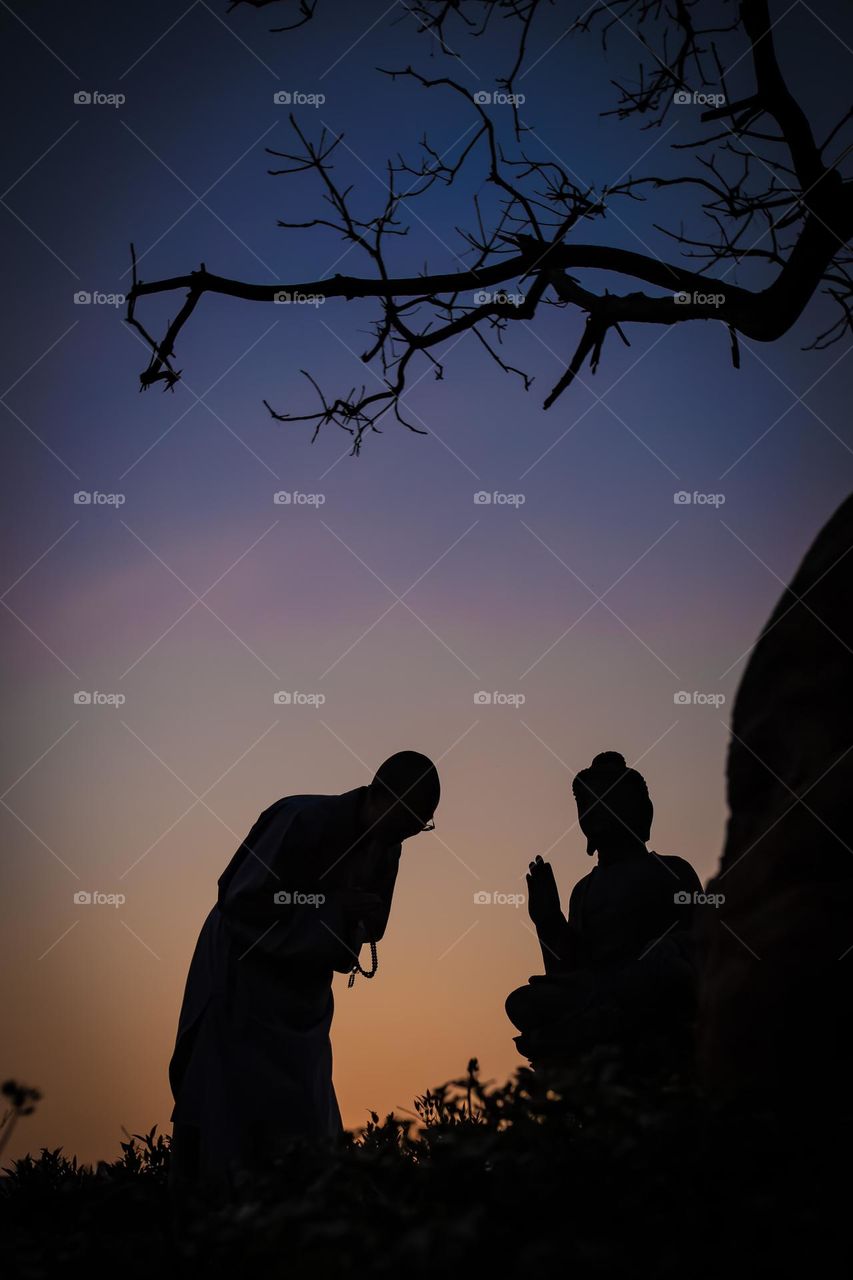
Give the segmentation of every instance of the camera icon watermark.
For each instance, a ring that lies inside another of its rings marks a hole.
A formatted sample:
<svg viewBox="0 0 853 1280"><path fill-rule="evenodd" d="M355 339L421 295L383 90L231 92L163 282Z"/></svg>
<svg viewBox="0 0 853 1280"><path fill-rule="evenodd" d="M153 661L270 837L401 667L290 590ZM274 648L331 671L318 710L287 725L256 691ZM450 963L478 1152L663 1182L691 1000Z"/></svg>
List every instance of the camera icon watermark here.
<svg viewBox="0 0 853 1280"><path fill-rule="evenodd" d="M726 298L724 293L705 293L698 291L678 291L673 294L673 302L678 305L687 305L719 307L725 304Z"/></svg>
<svg viewBox="0 0 853 1280"><path fill-rule="evenodd" d="M98 691L91 691L79 690L73 696L74 705L82 706L95 705L111 706L117 708L123 706L126 702L126 696L121 693L110 693Z"/></svg>
<svg viewBox="0 0 853 1280"><path fill-rule="evenodd" d="M299 290L279 290L274 295L274 303L279 304L306 305L318 307L326 303L326 298L324 294L305 293Z"/></svg>
<svg viewBox="0 0 853 1280"><path fill-rule="evenodd" d="M472 95L474 102L478 105L522 106L525 102L527 97L522 93L508 93L504 91L495 91L479 90Z"/></svg>
<svg viewBox="0 0 853 1280"><path fill-rule="evenodd" d="M507 493L499 491L476 491L473 496L474 505L489 505L508 506L517 508L525 504L527 495L520 493Z"/></svg>
<svg viewBox="0 0 853 1280"><path fill-rule="evenodd" d="M323 893L306 893L299 891L282 891L273 892L273 901L275 905L304 905L316 907L322 906L327 899Z"/></svg>
<svg viewBox="0 0 853 1280"><path fill-rule="evenodd" d="M726 95L720 92L710 93L703 91L677 90L673 94L673 103L678 106L691 105L718 107L722 107L726 102Z"/></svg>
<svg viewBox="0 0 853 1280"><path fill-rule="evenodd" d="M512 293L504 291L492 292L480 289L473 294L473 302L477 305L504 305L519 308L526 302L526 295L522 293Z"/></svg>
<svg viewBox="0 0 853 1280"><path fill-rule="evenodd" d="M720 507L726 502L726 496L721 493L710 493L695 491L682 491L673 492L673 501L674 505L690 505Z"/></svg>
<svg viewBox="0 0 853 1280"><path fill-rule="evenodd" d="M721 893L715 893L709 894L702 891L679 891L673 894L674 905L709 905L717 908L725 903L725 895Z"/></svg>
<svg viewBox="0 0 853 1280"><path fill-rule="evenodd" d="M311 106L316 107L322 106L326 101L326 94L314 92L306 92L299 90L280 90L273 93L273 101L275 105Z"/></svg>
<svg viewBox="0 0 853 1280"><path fill-rule="evenodd" d="M98 891L87 891L81 890L75 892L73 896L74 905L105 905L117 908L125 904L126 896L121 893L105 893Z"/></svg>
<svg viewBox="0 0 853 1280"><path fill-rule="evenodd" d="M126 101L126 95L119 93L105 93L97 90L91 91L79 90L74 93L73 98L74 105L103 105L110 106L116 109L124 105Z"/></svg>
<svg viewBox="0 0 853 1280"><path fill-rule="evenodd" d="M74 305L103 305L117 307L123 306L126 301L126 295L119 293L106 293L102 291L77 290L73 296Z"/></svg>
<svg viewBox="0 0 853 1280"><path fill-rule="evenodd" d="M695 705L703 705L712 706L718 709L726 703L726 695L722 693L708 693L700 691L692 691L680 690L673 694L673 703L678 706Z"/></svg>
<svg viewBox="0 0 853 1280"><path fill-rule="evenodd" d="M326 695L322 693L314 693L280 690L273 693L273 704L279 706L287 706L294 705L320 707L326 703Z"/></svg>
<svg viewBox="0 0 853 1280"><path fill-rule="evenodd" d="M326 495L319 493L305 493L298 491L277 491L273 496L274 505L312 506L317 507L324 505L326 501Z"/></svg>
<svg viewBox="0 0 853 1280"><path fill-rule="evenodd" d="M516 708L523 706L526 701L526 696L522 693L508 693L500 691L490 691L480 690L473 695L474 706L499 705L512 706Z"/></svg>
<svg viewBox="0 0 853 1280"><path fill-rule="evenodd" d="M74 492L73 499L74 505L103 505L121 507L126 501L126 495L121 493L105 493L98 491L81 491Z"/></svg>
<svg viewBox="0 0 853 1280"><path fill-rule="evenodd" d="M475 905L494 905L520 907L526 900L526 895L519 893L510 893L483 891L476 891L473 895L473 901Z"/></svg>

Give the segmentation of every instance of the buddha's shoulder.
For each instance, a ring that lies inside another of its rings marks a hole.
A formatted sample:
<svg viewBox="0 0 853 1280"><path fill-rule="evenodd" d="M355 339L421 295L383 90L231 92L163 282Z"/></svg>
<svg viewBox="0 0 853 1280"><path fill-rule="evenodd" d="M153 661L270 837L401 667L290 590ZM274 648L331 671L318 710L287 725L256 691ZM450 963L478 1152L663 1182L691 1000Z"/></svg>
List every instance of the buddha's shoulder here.
<svg viewBox="0 0 853 1280"><path fill-rule="evenodd" d="M695 882L699 879L695 870L691 863L683 857L676 855L666 855L654 854L655 860L677 876L681 880Z"/></svg>

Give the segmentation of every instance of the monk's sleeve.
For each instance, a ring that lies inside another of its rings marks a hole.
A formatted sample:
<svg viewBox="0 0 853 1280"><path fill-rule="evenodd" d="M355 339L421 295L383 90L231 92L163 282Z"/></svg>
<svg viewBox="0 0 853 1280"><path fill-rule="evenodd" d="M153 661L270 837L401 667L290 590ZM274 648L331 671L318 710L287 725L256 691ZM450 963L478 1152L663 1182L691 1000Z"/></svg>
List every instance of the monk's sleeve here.
<svg viewBox="0 0 853 1280"><path fill-rule="evenodd" d="M286 805L270 810L259 819L221 879L218 904L230 934L241 956L256 951L272 956L288 967L308 972L336 968L353 963L351 945L348 941L340 890L322 882L317 875L317 847L323 839L322 828L299 810Z"/></svg>
<svg viewBox="0 0 853 1280"><path fill-rule="evenodd" d="M371 909L365 920L359 920L347 909L330 914L330 928L334 924L335 929L343 943L339 962L332 966L339 972L348 972L358 958L362 947L369 941L380 942L385 933L390 913L402 847L398 844L388 849L379 867L374 874L368 877L361 887L365 891L376 895L379 900L379 905Z"/></svg>
<svg viewBox="0 0 853 1280"><path fill-rule="evenodd" d="M377 911L373 931L373 941L378 942L384 936L390 913L401 853L401 845L397 844L388 850L380 871L368 887L371 891L376 893L380 899L381 905Z"/></svg>

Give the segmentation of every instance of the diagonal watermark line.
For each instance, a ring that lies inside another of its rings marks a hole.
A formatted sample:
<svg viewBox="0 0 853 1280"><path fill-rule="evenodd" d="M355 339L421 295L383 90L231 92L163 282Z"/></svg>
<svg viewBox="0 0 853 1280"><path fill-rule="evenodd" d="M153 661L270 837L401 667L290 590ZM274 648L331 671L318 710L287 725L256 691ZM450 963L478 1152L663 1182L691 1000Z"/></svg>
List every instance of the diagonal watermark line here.
<svg viewBox="0 0 853 1280"><path fill-rule="evenodd" d="M742 747L744 747L794 799L796 803L802 804L803 808L824 827L827 832L853 856L853 850L846 843L809 805L805 804L804 798L800 795L763 760L754 749L729 726L721 722ZM822 776L823 777L853 750L852 743L833 763ZM816 784L811 784L810 791Z"/></svg>
<svg viewBox="0 0 853 1280"><path fill-rule="evenodd" d="M546 741L522 720L522 725L548 752L564 769L573 778L579 771L570 767ZM605 803L606 797L618 784L618 780L598 797L598 801L631 835L635 834L625 821ZM679 722L677 720L654 741L629 768L636 768L643 758L666 737ZM579 818L563 832L543 854L543 858L568 834L579 827ZM677 880L679 875L654 851L649 849L650 854L655 857L662 867Z"/></svg>
<svg viewBox="0 0 853 1280"><path fill-rule="evenodd" d="M677 925L679 921L676 920L656 939L648 946L644 949L638 957L638 961L644 959Z"/></svg>
<svg viewBox="0 0 853 1280"><path fill-rule="evenodd" d="M763 840L773 831L776 827L819 784L853 748L848 748L824 770L822 774L799 795L795 797L791 804L727 867L715 878L721 881Z"/></svg>
<svg viewBox="0 0 853 1280"><path fill-rule="evenodd" d="M811 593L828 574L834 570L837 566L853 549L853 545L847 547L841 553L799 597L792 592L789 585L786 590L794 597L791 603L770 625L765 627L759 636L720 676L720 681L755 648L762 638L768 635L799 603L803 603L805 596Z"/></svg>
<svg viewBox="0 0 853 1280"><path fill-rule="evenodd" d="M196 197L191 205L143 252L136 255L136 262L137 266L181 221L189 215L229 173L277 126L273 124L264 130L223 172L220 176L203 191L200 197ZM133 267L129 267L120 275L122 280L133 272Z"/></svg>
<svg viewBox="0 0 853 1280"><path fill-rule="evenodd" d="M5 799L0 799L0 803L29 833L48 852L71 874L79 881L80 877L56 852L37 832L33 830L19 814L9 805Z"/></svg>
<svg viewBox="0 0 853 1280"><path fill-rule="evenodd" d="M479 482L480 477L446 442L435 429L433 425L426 422L408 403L406 398L400 396L399 401L405 408L407 413L416 419L420 425L426 429L431 437L435 438L460 464ZM369 365L365 366L362 360L336 331L320 319L322 325L353 357L358 362L362 369L366 368L379 383L386 389L390 389L388 383ZM464 333L451 347L444 355L444 360L468 333ZM431 366L426 369L424 376L433 370Z"/></svg>
<svg viewBox="0 0 853 1280"><path fill-rule="evenodd" d="M179 175L151 146L122 119L121 124L158 163L182 186L187 190L204 209L223 226L259 264L264 267L273 279L277 279L277 274L273 268L261 258L241 236L186 182Z"/></svg>
<svg viewBox="0 0 853 1280"><path fill-rule="evenodd" d="M124 928L155 958L161 961L161 957L146 943L144 941L138 934L136 934L124 920L120 919L119 921Z"/></svg>
<svg viewBox="0 0 853 1280"><path fill-rule="evenodd" d="M578 373L574 378L593 398L595 403L591 405L521 474L520 479L524 479L551 451L558 444L596 407L602 405L676 480L680 479L676 472L642 439L606 401L606 397L623 378L654 350L670 330L668 327L600 397ZM569 365L562 359L526 321L521 321L523 326L554 358L565 371Z"/></svg>
<svg viewBox="0 0 853 1280"><path fill-rule="evenodd" d="M238 960L242 961L256 946L260 944L263 940L281 921L274 921L272 925L271 925L252 943L250 947L239 956Z"/></svg>
<svg viewBox="0 0 853 1280"><path fill-rule="evenodd" d="M224 778L230 774L255 747L278 725L280 720L276 720L253 742L202 792L198 793L166 763L158 753L152 748L125 722L121 722L123 726L158 763L178 781L194 798L193 803L176 819L170 825L118 878L123 879L159 844L172 829L200 804L212 816L239 842L241 837L206 803L206 797ZM246 847L261 865L278 879L276 873L252 850L241 840L239 848Z"/></svg>
<svg viewBox="0 0 853 1280"><path fill-rule="evenodd" d="M80 277L48 243L44 240L38 234L4 199L0 198L0 204L34 238L73 278L79 282Z"/></svg>
<svg viewBox="0 0 853 1280"><path fill-rule="evenodd" d="M635 760L628 766L635 769L642 761L680 722L675 721ZM575 831L580 826L577 817L574 822L561 833L542 853L543 858L547 857L558 844L568 835ZM543 740L543 745L547 746ZM534 733L534 737L538 736Z"/></svg>
<svg viewBox="0 0 853 1280"><path fill-rule="evenodd" d="M193 0L184 12L177 17L134 61L118 77L119 81L123 80L181 21L198 5L199 0Z"/></svg>
<svg viewBox="0 0 853 1280"><path fill-rule="evenodd" d="M406 207L408 214L421 224L424 229L467 271L469 266L460 255L452 247L447 244L426 219L422 218L410 202ZM322 122L330 135L342 144L345 149L378 181L385 191L387 191L387 183L362 157L347 144L342 134L336 134L332 127Z"/></svg>
<svg viewBox="0 0 853 1280"><path fill-rule="evenodd" d="M803 394L795 399L765 430L748 448L741 453L729 467L719 476L720 481L725 478L798 404L804 403L805 398L836 366L843 359L853 350L853 345L841 353L833 362L806 390Z"/></svg>
<svg viewBox="0 0 853 1280"><path fill-rule="evenodd" d="M248 453L276 480L281 480L280 475L271 467L265 461L204 399L198 401Z"/></svg>
<svg viewBox="0 0 853 1280"><path fill-rule="evenodd" d="M58 945L80 922L77 920L72 923L51 945L37 958L40 960L46 957L54 947Z"/></svg>
<svg viewBox="0 0 853 1280"><path fill-rule="evenodd" d="M519 476L519 480L523 480L557 445L561 443L582 420L600 404L602 404L613 389L646 358L657 345L674 329L670 326L662 328L661 332L654 340L649 347L638 356L627 369L622 372L600 397L581 378L579 381L593 398L593 403L587 407L572 424L545 449ZM543 343L546 348L565 369L567 367L559 356Z"/></svg>
<svg viewBox="0 0 853 1280"><path fill-rule="evenodd" d="M342 60L350 54L366 37L398 4L398 0L392 0L392 3L353 41L335 61L322 72L319 78L319 83L336 68Z"/></svg>
<svg viewBox="0 0 853 1280"><path fill-rule="evenodd" d="M796 204L802 208L829 233L838 244L839 249L846 249L846 242L812 208L805 203L806 198L824 177L823 170L819 175L804 191L798 192L787 185L779 176L778 172L771 167L760 154L750 147L744 136L733 130L727 121L723 120L722 123L732 138L745 147L771 176L779 186ZM771 227L767 227L752 247L768 235ZM730 265L729 270L733 269L735 262Z"/></svg>
<svg viewBox="0 0 853 1280"><path fill-rule="evenodd" d="M444 54L445 48L441 39L436 33L432 26L426 26L425 28L415 10L409 8L404 2L404 0L397 0L408 14L413 17L418 24L420 33L426 32L439 46L440 51ZM480 81L482 78L468 65L457 51L454 51L451 56L471 74L475 80ZM452 1L456 5L456 0Z"/></svg>
<svg viewBox="0 0 853 1280"><path fill-rule="evenodd" d="M196 605L201 604L277 681L281 677L261 658L251 648L213 609L206 601L205 597L278 525L279 521L275 521L212 583L199 595L122 519L121 524L193 597L193 603L170 626L166 631L145 650L122 674L118 679L122 680L153 650Z"/></svg>
<svg viewBox="0 0 853 1280"><path fill-rule="evenodd" d="M0 200L4 200L11 192L73 129L77 127L80 121L75 121L29 165L10 186L5 189L0 196Z"/></svg>
<svg viewBox="0 0 853 1280"><path fill-rule="evenodd" d="M77 325L80 321L74 321L39 355L17 379L7 387L0 397L0 401L5 402L5 398L10 394L13 389L19 385L37 365L51 353L55 348Z"/></svg>
<svg viewBox="0 0 853 1280"><path fill-rule="evenodd" d="M147 847L126 869L119 877L120 880L124 879L135 867L167 837L176 826L197 807L197 802L194 801L153 841Z"/></svg>
<svg viewBox="0 0 853 1280"><path fill-rule="evenodd" d="M719 922L756 960L761 960L761 957L750 948L746 942L721 918L720 918Z"/></svg>
<svg viewBox="0 0 853 1280"><path fill-rule="evenodd" d="M77 80L81 79L74 70L61 58L59 54L38 35L11 7L5 0L0 0L2 6L21 26L25 28L30 35L58 62Z"/></svg>
<svg viewBox="0 0 853 1280"><path fill-rule="evenodd" d="M53 549L79 524L79 520L75 520L65 531L54 540L46 550L41 553L35 561L15 579L11 585L0 596L0 600L4 599Z"/></svg>
<svg viewBox="0 0 853 1280"><path fill-rule="evenodd" d="M802 0L796 0L780 15L774 19L754 43L749 41L745 50L730 64L724 70L723 75L728 78L732 70L744 59L752 56L757 47L774 29Z"/></svg>
<svg viewBox="0 0 853 1280"><path fill-rule="evenodd" d="M523 520L519 520L522 525L571 575L581 585L594 597L594 602L552 645L521 673L519 679L525 678L582 619L599 603L677 680L681 678L672 669L606 602L605 598L672 530L679 522L675 521L610 585L604 593L599 595Z"/></svg>
<svg viewBox="0 0 853 1280"><path fill-rule="evenodd" d="M522 916L517 914L516 918L521 925L528 930L537 941L543 951L547 951L550 955L559 961L561 958L555 950L542 938L538 934L531 924Z"/></svg>
<svg viewBox="0 0 853 1280"><path fill-rule="evenodd" d="M804 8L832 35L836 42L853 55L853 50L823 18L804 0L799 0L800 5Z"/></svg>
<svg viewBox="0 0 853 1280"><path fill-rule="evenodd" d="M0 599L0 605L8 611L24 628L27 632L41 644L44 649L48 652L79 682L80 677L29 625L25 620L18 615L4 599Z"/></svg>
<svg viewBox="0 0 853 1280"><path fill-rule="evenodd" d="M720 522L727 530L757 561L779 583L788 591L790 590L787 583L767 565L765 561L732 529L721 518ZM849 654L853 655L853 650L825 621L802 597L797 597L796 602L805 608Z"/></svg>
<svg viewBox="0 0 853 1280"><path fill-rule="evenodd" d="M628 25L619 13L610 6L606 0L600 0L602 7L608 10L612 17L621 24L630 35L639 43L646 53L654 59L662 69L668 72L676 83L679 78L673 70L638 33L635 29Z"/></svg>
<svg viewBox="0 0 853 1280"><path fill-rule="evenodd" d="M30 764L0 796L0 801L3 801L8 794L65 738L76 726L80 720L74 722L64 730L62 734L53 742Z"/></svg>
<svg viewBox="0 0 853 1280"><path fill-rule="evenodd" d="M280 79L277 73L266 63L260 57L233 29L229 24L224 21L206 2L206 0L198 0L202 5L231 36L258 62L276 79Z"/></svg>
<svg viewBox="0 0 853 1280"><path fill-rule="evenodd" d="M531 126L525 124L525 128L572 176L581 187L586 187L588 191L595 192L595 185L587 182L552 148L545 142ZM642 245L649 257L653 258L663 266L669 268L669 266L639 234L612 206L608 204L607 212ZM646 155L675 128L674 123L666 132L660 135L654 144L650 147L624 171L617 182L629 172L631 167Z"/></svg>
<svg viewBox="0 0 853 1280"><path fill-rule="evenodd" d="M438 956L437 962L439 962L452 952L472 931L479 924L479 920L475 920L457 939Z"/></svg>
<svg viewBox="0 0 853 1280"><path fill-rule="evenodd" d="M373 771L355 751L332 727L321 720L322 725L365 770L369 776ZM370 833L381 819L377 819L322 873L321 879L331 872L351 851L362 837ZM436 831L432 830L430 834L434 836L446 851L450 853L475 879L479 880L480 876L448 845ZM480 722L476 720L445 749L434 762L437 767L442 761ZM403 805L413 817L420 817L411 810L402 797L394 795L397 802ZM405 795L414 788L421 779L420 778L403 794Z"/></svg>
<svg viewBox="0 0 853 1280"><path fill-rule="evenodd" d="M853 454L853 450L805 400L803 396L798 396L779 374L760 356L756 350L746 343L741 335L739 339L740 345L782 385L794 399L794 404L801 404L849 453ZM853 347L847 349L839 359L843 358ZM838 361L829 368L834 368Z"/></svg>
<svg viewBox="0 0 853 1280"><path fill-rule="evenodd" d="M574 19L571 25L564 30L558 38L554 40L542 54L531 63L518 77L519 81L525 79L567 36L571 35L573 31L596 5L597 0L593 0L578 18Z"/></svg>
<svg viewBox="0 0 853 1280"><path fill-rule="evenodd" d="M347 245L333 262L325 268L320 278L328 279L337 266L349 256L355 249L363 246L354 241ZM477 128L476 123L472 123L443 151L439 154L437 164L443 161L472 130ZM399 193L396 198L397 203L402 203L415 189L423 179L423 175L419 175L407 188Z"/></svg>
<svg viewBox="0 0 853 1280"><path fill-rule="evenodd" d="M139 455L135 461L121 473L118 479L122 480L167 436L199 403L223 424L242 445L278 479L278 475L270 469L256 453L228 425L205 401L211 393L232 371L277 325L279 321L274 321L258 338L254 340L200 396L191 389L182 378L181 383L193 398L193 404L187 407L171 425ZM145 345L141 337L134 332L134 337L143 345Z"/></svg>
<svg viewBox="0 0 853 1280"><path fill-rule="evenodd" d="M5 401L0 399L3 408L15 418L28 432L73 478L79 482L81 478L47 442L41 438L23 418Z"/></svg>
<svg viewBox="0 0 853 1280"><path fill-rule="evenodd" d="M399 403L428 430L430 435L440 443L472 476L478 483L480 478L474 470L444 441L442 437L415 412L408 403L408 397L423 380L434 370L434 366L430 364L410 383L406 385L405 396L399 396ZM318 478L319 483L352 452L348 447L339 457L324 470ZM441 355L443 364L452 352L471 331L467 330ZM321 320L330 333L357 359L359 358L339 335ZM377 372L368 366L375 377L382 382Z"/></svg>
<svg viewBox="0 0 853 1280"><path fill-rule="evenodd" d="M324 528L376 579L394 599L394 604L384 611L382 617L386 616L396 604L401 604L475 679L479 678L473 670L411 607L404 598L468 535L480 521L476 520L461 534L450 545L400 596L359 556L357 552L328 525L321 519ZM347 654L343 654L322 673L319 679L323 679ZM381 619L381 617L360 637L356 644L370 632ZM355 645L349 645L346 653L350 652Z"/></svg>

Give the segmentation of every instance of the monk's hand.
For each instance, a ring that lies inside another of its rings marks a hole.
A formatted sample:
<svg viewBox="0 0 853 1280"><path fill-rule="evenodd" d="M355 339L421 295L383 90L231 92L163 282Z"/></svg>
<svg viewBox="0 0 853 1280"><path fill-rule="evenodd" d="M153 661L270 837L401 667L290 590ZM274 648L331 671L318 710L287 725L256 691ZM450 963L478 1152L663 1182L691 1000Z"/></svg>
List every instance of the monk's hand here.
<svg viewBox="0 0 853 1280"><path fill-rule="evenodd" d="M349 927L353 930L357 930L357 944L380 937L385 923L386 906L380 895L366 890L352 888L347 890L344 899L344 912Z"/></svg>
<svg viewBox="0 0 853 1280"><path fill-rule="evenodd" d="M357 868L354 876L359 884L366 886L379 881L385 881L393 874L395 865L399 861L400 845L390 846L377 840L371 840L357 856Z"/></svg>
<svg viewBox="0 0 853 1280"><path fill-rule="evenodd" d="M528 889L528 910L530 918L537 929L550 927L563 919L560 904L559 893L550 863L544 861L540 854L530 864L526 878Z"/></svg>

